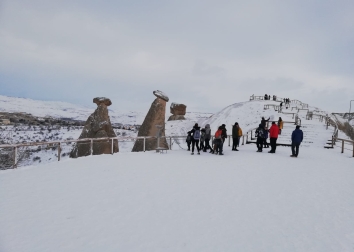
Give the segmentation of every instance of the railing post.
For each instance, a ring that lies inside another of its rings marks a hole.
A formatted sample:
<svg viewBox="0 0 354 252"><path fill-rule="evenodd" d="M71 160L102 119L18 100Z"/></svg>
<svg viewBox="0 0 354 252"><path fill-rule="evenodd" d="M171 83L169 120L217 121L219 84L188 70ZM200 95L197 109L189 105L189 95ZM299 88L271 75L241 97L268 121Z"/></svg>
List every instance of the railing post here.
<svg viewBox="0 0 354 252"><path fill-rule="evenodd" d="M17 147L18 146L14 147L14 162L13 167L16 168L17 168Z"/></svg>
<svg viewBox="0 0 354 252"><path fill-rule="evenodd" d="M172 140L170 136L170 151L172 148Z"/></svg>
<svg viewBox="0 0 354 252"><path fill-rule="evenodd" d="M253 137L252 129L251 132L251 141Z"/></svg>
<svg viewBox="0 0 354 252"><path fill-rule="evenodd" d="M114 146L113 137L111 140L111 153L113 156L114 150Z"/></svg>
<svg viewBox="0 0 354 252"><path fill-rule="evenodd" d="M93 139L91 139L90 146L90 155L93 155Z"/></svg>
<svg viewBox="0 0 354 252"><path fill-rule="evenodd" d="M144 136L143 141L143 151L145 152L146 136L145 138Z"/></svg>
<svg viewBox="0 0 354 252"><path fill-rule="evenodd" d="M231 137L229 136L228 145L230 148L230 145Z"/></svg>
<svg viewBox="0 0 354 252"><path fill-rule="evenodd" d="M354 156L354 141L353 143L353 158Z"/></svg>
<svg viewBox="0 0 354 252"><path fill-rule="evenodd" d="M245 138L243 134L242 139L242 145L244 145L244 140Z"/></svg>
<svg viewBox="0 0 354 252"><path fill-rule="evenodd" d="M341 153L344 153L344 140L342 140L342 148Z"/></svg>
<svg viewBox="0 0 354 252"><path fill-rule="evenodd" d="M61 151L61 145L59 141L58 146L58 161L60 161Z"/></svg>

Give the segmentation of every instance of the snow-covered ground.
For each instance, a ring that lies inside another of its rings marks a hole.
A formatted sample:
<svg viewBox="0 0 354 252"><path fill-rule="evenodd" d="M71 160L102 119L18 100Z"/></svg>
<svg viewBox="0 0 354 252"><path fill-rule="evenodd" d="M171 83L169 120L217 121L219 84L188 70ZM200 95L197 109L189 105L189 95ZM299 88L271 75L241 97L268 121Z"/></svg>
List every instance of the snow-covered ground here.
<svg viewBox="0 0 354 252"><path fill-rule="evenodd" d="M290 158L290 147L278 147L276 154L256 153L256 145L243 145L237 153L226 147L224 156L218 156L207 153L191 156L188 151L178 150L170 151L166 154L147 153L122 153L73 159L47 164L0 172L0 251L9 252L34 251L38 252L81 251L286 251L334 251L354 251L354 177L353 160L348 153L341 154L337 151L316 147L301 147L298 159Z"/></svg>
<svg viewBox="0 0 354 252"><path fill-rule="evenodd" d="M290 147L277 146L277 154L257 153L255 144L241 145L238 152L232 152L226 139L223 157L205 153L192 156L186 151L184 139L173 143L172 148L166 155L153 152L135 153L130 152L133 143L120 143L120 153L74 159L63 158L60 162L43 163L11 170L0 171L0 251L8 252L37 251L250 251L319 251L323 252L354 251L354 174L352 152L347 150L341 155L339 148L329 149L323 148L333 133L333 128L326 129L324 123L316 119L305 120L306 113L299 113L305 137L298 158L290 158ZM231 125L237 121L245 132L258 126L261 116L277 120L280 115L284 121L294 122L292 115L278 113L273 109L263 110L264 100L232 104L213 116L193 114L186 115L188 120L166 122L166 135L184 135L196 122L203 127L209 122L213 132L223 122L231 134ZM295 127L294 123L286 123L278 141L280 143L290 143L290 136ZM73 133L69 131L59 136L64 138Z"/></svg>

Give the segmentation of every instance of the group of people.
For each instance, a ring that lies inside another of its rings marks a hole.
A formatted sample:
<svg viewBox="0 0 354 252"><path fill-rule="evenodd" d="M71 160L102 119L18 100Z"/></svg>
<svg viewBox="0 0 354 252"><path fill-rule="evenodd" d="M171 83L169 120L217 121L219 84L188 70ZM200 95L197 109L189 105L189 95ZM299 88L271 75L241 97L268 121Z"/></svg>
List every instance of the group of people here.
<svg viewBox="0 0 354 252"><path fill-rule="evenodd" d="M256 130L256 134L257 140L256 142L257 146L257 152L262 152L264 148L269 148L269 144L267 143L268 135L270 139L270 144L271 150L267 153L276 153L276 145L279 134L280 135L283 128L283 121L280 116L277 125L274 120L269 130L266 125L270 118L266 119L263 116L261 122ZM299 147L303 139L303 133L300 129L301 126L297 125L295 130L293 131L291 139L292 141L291 147L292 153L291 157L297 157L299 153Z"/></svg>
<svg viewBox="0 0 354 252"><path fill-rule="evenodd" d="M271 96L266 94L264 96L264 100L271 100ZM272 96L273 101L276 101L277 100L277 96L275 95Z"/></svg>
<svg viewBox="0 0 354 252"><path fill-rule="evenodd" d="M291 103L290 98L284 98L283 101L286 105L290 105L290 101Z"/></svg>
<svg viewBox="0 0 354 252"><path fill-rule="evenodd" d="M188 151L192 150L191 154L194 155L195 148L197 149L197 153L200 154L200 151L206 152L210 149L209 153L223 155L223 145L227 136L227 132L226 125L222 124L214 134L214 139L211 146L210 141L212 138L210 126L209 124L204 125L206 127L201 129L197 123L196 123L191 131L187 131L187 138L186 140L188 148ZM239 141L242 134L242 130L237 122L233 126L232 130L232 134L233 142L232 151L238 151L237 147L239 146ZM200 142L200 147L199 145Z"/></svg>
<svg viewBox="0 0 354 252"><path fill-rule="evenodd" d="M269 148L269 143L268 145L267 140L269 135L271 149L268 153L275 153L276 149L276 143L281 130L279 125L281 125L281 129L283 126L283 122L280 117L277 125L273 120L271 127L268 129L266 126L266 122L268 122L270 118L267 119L267 120L263 117L262 116L262 120L255 132L257 139L256 143L257 145L257 152L261 152L263 151L263 147L265 148Z"/></svg>
<svg viewBox="0 0 354 252"><path fill-rule="evenodd" d="M197 123L196 123L191 131L188 131L186 142L188 147L188 151L192 150L191 154L194 155L195 148L197 149L197 153L200 154L200 151L206 152L210 149L209 153L223 155L223 145L227 136L226 124L222 124L214 134L214 139L211 145L209 144L212 137L210 125L206 123L205 128L201 129ZM263 116L261 122L256 130L257 144L257 152L262 152L264 148L272 148L267 153L275 153L276 151L277 140L283 129L283 121L280 116L277 123L273 121L270 128L266 126L270 119L271 118L265 119ZM291 147L292 153L291 157L297 157L299 153L299 147L303 139L303 133L298 124L292 134L292 143ZM237 122L232 126L232 136L233 142L232 147L232 151L238 151L237 147L239 146L240 138L242 135L242 130ZM271 139L268 145L267 139Z"/></svg>

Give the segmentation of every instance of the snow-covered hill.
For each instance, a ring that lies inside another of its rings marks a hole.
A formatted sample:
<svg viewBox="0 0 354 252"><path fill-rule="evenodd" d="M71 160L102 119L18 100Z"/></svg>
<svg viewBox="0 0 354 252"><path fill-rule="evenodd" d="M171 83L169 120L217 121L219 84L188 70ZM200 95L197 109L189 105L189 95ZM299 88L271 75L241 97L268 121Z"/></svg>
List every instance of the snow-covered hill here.
<svg viewBox="0 0 354 252"><path fill-rule="evenodd" d="M93 113L95 106L89 107L82 106L75 104L65 102L55 101L42 101L23 98L11 97L4 96L0 95L0 111L7 112L24 112L32 114L34 116L41 117L68 118L73 120L77 120L86 121L89 115ZM129 112L122 112L109 109L109 113L111 118L112 123L117 123L133 125L142 123L145 115L144 112L137 112L133 111Z"/></svg>

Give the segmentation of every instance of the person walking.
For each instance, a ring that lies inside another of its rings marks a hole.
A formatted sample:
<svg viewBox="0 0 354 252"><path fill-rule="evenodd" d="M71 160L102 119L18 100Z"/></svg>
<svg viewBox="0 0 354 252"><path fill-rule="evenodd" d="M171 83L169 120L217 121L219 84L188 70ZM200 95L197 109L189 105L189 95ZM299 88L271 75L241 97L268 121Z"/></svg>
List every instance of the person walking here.
<svg viewBox="0 0 354 252"><path fill-rule="evenodd" d="M279 117L278 123L279 131L279 135L281 135L281 132L283 128L283 121L281 117Z"/></svg>
<svg viewBox="0 0 354 252"><path fill-rule="evenodd" d="M279 133L279 129L277 125L276 125L274 121L273 120L272 125L269 130L270 141L271 149L269 152L270 153L275 153L276 151L276 144Z"/></svg>
<svg viewBox="0 0 354 252"><path fill-rule="evenodd" d="M196 145L198 153L199 155L200 153L199 142L201 134L200 129L200 128L197 123L196 123L191 131L192 135L192 151L191 155L194 155L194 149Z"/></svg>
<svg viewBox="0 0 354 252"><path fill-rule="evenodd" d="M257 146L257 152L262 152L262 148L264 139L264 128L262 124L259 124L259 127L257 128L255 133L257 138L256 144Z"/></svg>
<svg viewBox="0 0 354 252"><path fill-rule="evenodd" d="M241 135L242 137L242 131L239 126L237 122L236 122L233 127L232 130L232 136L233 140L232 151L238 151L237 147L239 144L239 139Z"/></svg>
<svg viewBox="0 0 354 252"><path fill-rule="evenodd" d="M203 152L205 152L209 149L212 150L211 145L210 147L211 132L210 125L208 124L206 124L205 129L205 146Z"/></svg>
<svg viewBox="0 0 354 252"><path fill-rule="evenodd" d="M299 147L301 143L303 140L303 131L301 130L300 129L301 126L297 125L295 130L293 131L291 139L292 141L291 149L292 151L292 155L289 157L298 157L299 151Z"/></svg>

